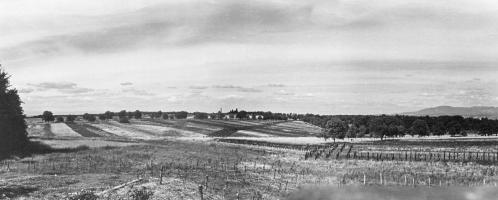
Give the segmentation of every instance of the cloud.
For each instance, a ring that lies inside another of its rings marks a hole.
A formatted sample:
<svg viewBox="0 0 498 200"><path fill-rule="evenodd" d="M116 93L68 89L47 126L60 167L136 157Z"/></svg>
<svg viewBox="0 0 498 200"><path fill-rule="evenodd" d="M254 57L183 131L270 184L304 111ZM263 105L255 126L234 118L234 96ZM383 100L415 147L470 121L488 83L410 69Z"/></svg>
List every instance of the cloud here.
<svg viewBox="0 0 498 200"><path fill-rule="evenodd" d="M231 95L227 95L219 97L219 99L224 100L236 100L243 99L244 97L240 95L230 94Z"/></svg>
<svg viewBox="0 0 498 200"><path fill-rule="evenodd" d="M189 86L190 89L203 90L209 88L206 86Z"/></svg>
<svg viewBox="0 0 498 200"><path fill-rule="evenodd" d="M134 84L131 82L124 82L119 84L122 86L129 86Z"/></svg>
<svg viewBox="0 0 498 200"><path fill-rule="evenodd" d="M216 85L212 86L213 88L224 89L236 89L241 88L241 86L227 85Z"/></svg>
<svg viewBox="0 0 498 200"><path fill-rule="evenodd" d="M258 89L252 88L247 88L241 87L243 88L238 88L237 91L242 92L250 92L248 93L255 92L261 92L263 91Z"/></svg>
<svg viewBox="0 0 498 200"><path fill-rule="evenodd" d="M37 88L38 91L40 91L55 90L62 93L71 94L75 94L86 93L94 91L94 89L78 87L76 83L66 82L42 82L44 83L32 84L27 84L29 85Z"/></svg>
<svg viewBox="0 0 498 200"><path fill-rule="evenodd" d="M266 86L271 87L285 87L287 86L283 84L279 84L271 83Z"/></svg>
<svg viewBox="0 0 498 200"><path fill-rule="evenodd" d="M127 88L122 90L123 92L132 94L138 96L153 96L156 94L152 93L151 93L145 90L142 90L134 88Z"/></svg>
<svg viewBox="0 0 498 200"><path fill-rule="evenodd" d="M76 83L66 82L42 82L44 83L34 84L27 84L38 88L38 90L42 90L57 89L71 89L76 87L77 85Z"/></svg>
<svg viewBox="0 0 498 200"><path fill-rule="evenodd" d="M216 85L212 86L213 88L222 89L235 89L240 92L261 92L263 91L255 88L253 88L245 87L233 85Z"/></svg>
<svg viewBox="0 0 498 200"><path fill-rule="evenodd" d="M194 7L191 3L165 3L143 8L132 12L107 15L103 15L98 18L92 17L80 17L76 19L69 18L66 23L73 31L60 34L54 34L16 44L6 48L0 49L0 56L9 59L17 59L28 56L51 56L70 51L77 51L89 54L94 54L135 49L143 46L154 47L161 47L175 45L195 45L201 43L216 41L226 41L235 42L234 38L243 38L257 33L268 32L284 32L301 29L303 24L307 24L305 15L311 11L309 6L296 5L262 1L249 2L221 0L215 3L197 2ZM80 26L71 26L76 23Z"/></svg>
<svg viewBox="0 0 498 200"><path fill-rule="evenodd" d="M94 89L86 88L70 88L68 89L60 89L59 92L71 94L77 94L86 93L94 91Z"/></svg>
<svg viewBox="0 0 498 200"><path fill-rule="evenodd" d="M17 91L20 93L25 93L26 94L34 92L34 89L30 88L22 88Z"/></svg>
<svg viewBox="0 0 498 200"><path fill-rule="evenodd" d="M294 95L294 93L286 91L287 90L280 90L274 93L277 95L281 95L285 96Z"/></svg>

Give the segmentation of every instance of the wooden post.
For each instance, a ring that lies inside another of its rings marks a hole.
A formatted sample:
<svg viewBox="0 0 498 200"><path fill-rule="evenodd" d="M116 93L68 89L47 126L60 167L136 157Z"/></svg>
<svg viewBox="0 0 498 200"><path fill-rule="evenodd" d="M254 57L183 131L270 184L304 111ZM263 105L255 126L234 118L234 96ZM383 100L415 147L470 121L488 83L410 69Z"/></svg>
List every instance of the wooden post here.
<svg viewBox="0 0 498 200"><path fill-rule="evenodd" d="M160 183L158 184L162 185L163 176L164 166L161 166L160 173Z"/></svg>
<svg viewBox="0 0 498 200"><path fill-rule="evenodd" d="M205 186L206 190L208 187L209 175L206 175Z"/></svg>
<svg viewBox="0 0 498 200"><path fill-rule="evenodd" d="M198 190L199 188L200 198L202 200L204 200L203 195L203 186L201 185L199 185Z"/></svg>

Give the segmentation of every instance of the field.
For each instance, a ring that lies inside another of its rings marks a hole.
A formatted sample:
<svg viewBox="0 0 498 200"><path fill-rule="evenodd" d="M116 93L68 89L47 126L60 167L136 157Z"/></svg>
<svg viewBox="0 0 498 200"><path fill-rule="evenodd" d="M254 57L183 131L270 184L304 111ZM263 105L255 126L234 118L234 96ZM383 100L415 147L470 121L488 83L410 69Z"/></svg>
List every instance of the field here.
<svg viewBox="0 0 498 200"><path fill-rule="evenodd" d="M430 199L431 195L444 199L458 199L462 196L474 195L478 199L493 199L498 181L497 152L498 139L448 140L392 140L380 141L370 140L351 142L342 141L335 143L314 137L320 132L319 128L299 121L234 121L212 120L165 120L153 119L131 120L131 124L122 124L111 120L107 121L46 124L32 118L28 122L31 140L51 146L52 150L20 158L14 158L0 161L0 194L7 198L36 199L67 199L86 196L92 196L101 199L128 199L133 197L150 195L150 199L202 199L243 199L320 199L355 199L350 196L337 196L345 191L355 190L357 195L367 195L373 199ZM397 191L414 190L419 192L396 193L391 189L398 187Z"/></svg>

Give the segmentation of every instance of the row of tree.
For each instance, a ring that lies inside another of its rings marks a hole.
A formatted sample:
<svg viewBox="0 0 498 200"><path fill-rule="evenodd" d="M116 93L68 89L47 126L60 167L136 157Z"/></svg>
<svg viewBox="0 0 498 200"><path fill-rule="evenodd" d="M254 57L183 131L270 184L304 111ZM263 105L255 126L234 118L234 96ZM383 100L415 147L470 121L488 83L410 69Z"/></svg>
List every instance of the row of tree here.
<svg viewBox="0 0 498 200"><path fill-rule="evenodd" d="M465 135L472 133L489 136L494 134L498 134L498 120L493 120L485 118L480 119L470 118L464 118L460 116L445 116L433 117L427 116L421 117L417 116L387 115L339 115L333 116L327 115L323 116L319 115L307 114L302 116L303 121L322 127L324 130L322 134L323 138L351 138L368 136L381 138L388 137L400 137L405 135L420 136L437 135L435 136L446 135L456 136L459 135Z"/></svg>

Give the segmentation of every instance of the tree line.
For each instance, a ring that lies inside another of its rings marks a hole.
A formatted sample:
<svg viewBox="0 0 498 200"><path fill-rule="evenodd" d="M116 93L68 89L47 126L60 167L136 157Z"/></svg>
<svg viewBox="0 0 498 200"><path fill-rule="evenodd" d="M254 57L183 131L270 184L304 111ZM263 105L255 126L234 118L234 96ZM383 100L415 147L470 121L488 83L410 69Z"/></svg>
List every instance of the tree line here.
<svg viewBox="0 0 498 200"><path fill-rule="evenodd" d="M330 138L334 139L352 138L369 136L370 137L376 137L382 139L386 137L401 137L407 135L427 136L432 135L439 136L443 135L460 136L464 136L471 133L488 136L498 134L498 120L483 118L465 118L461 116L439 116L435 117L429 116L415 116L393 115L323 115L306 114L297 117L304 121L323 128L322 136L326 139Z"/></svg>

